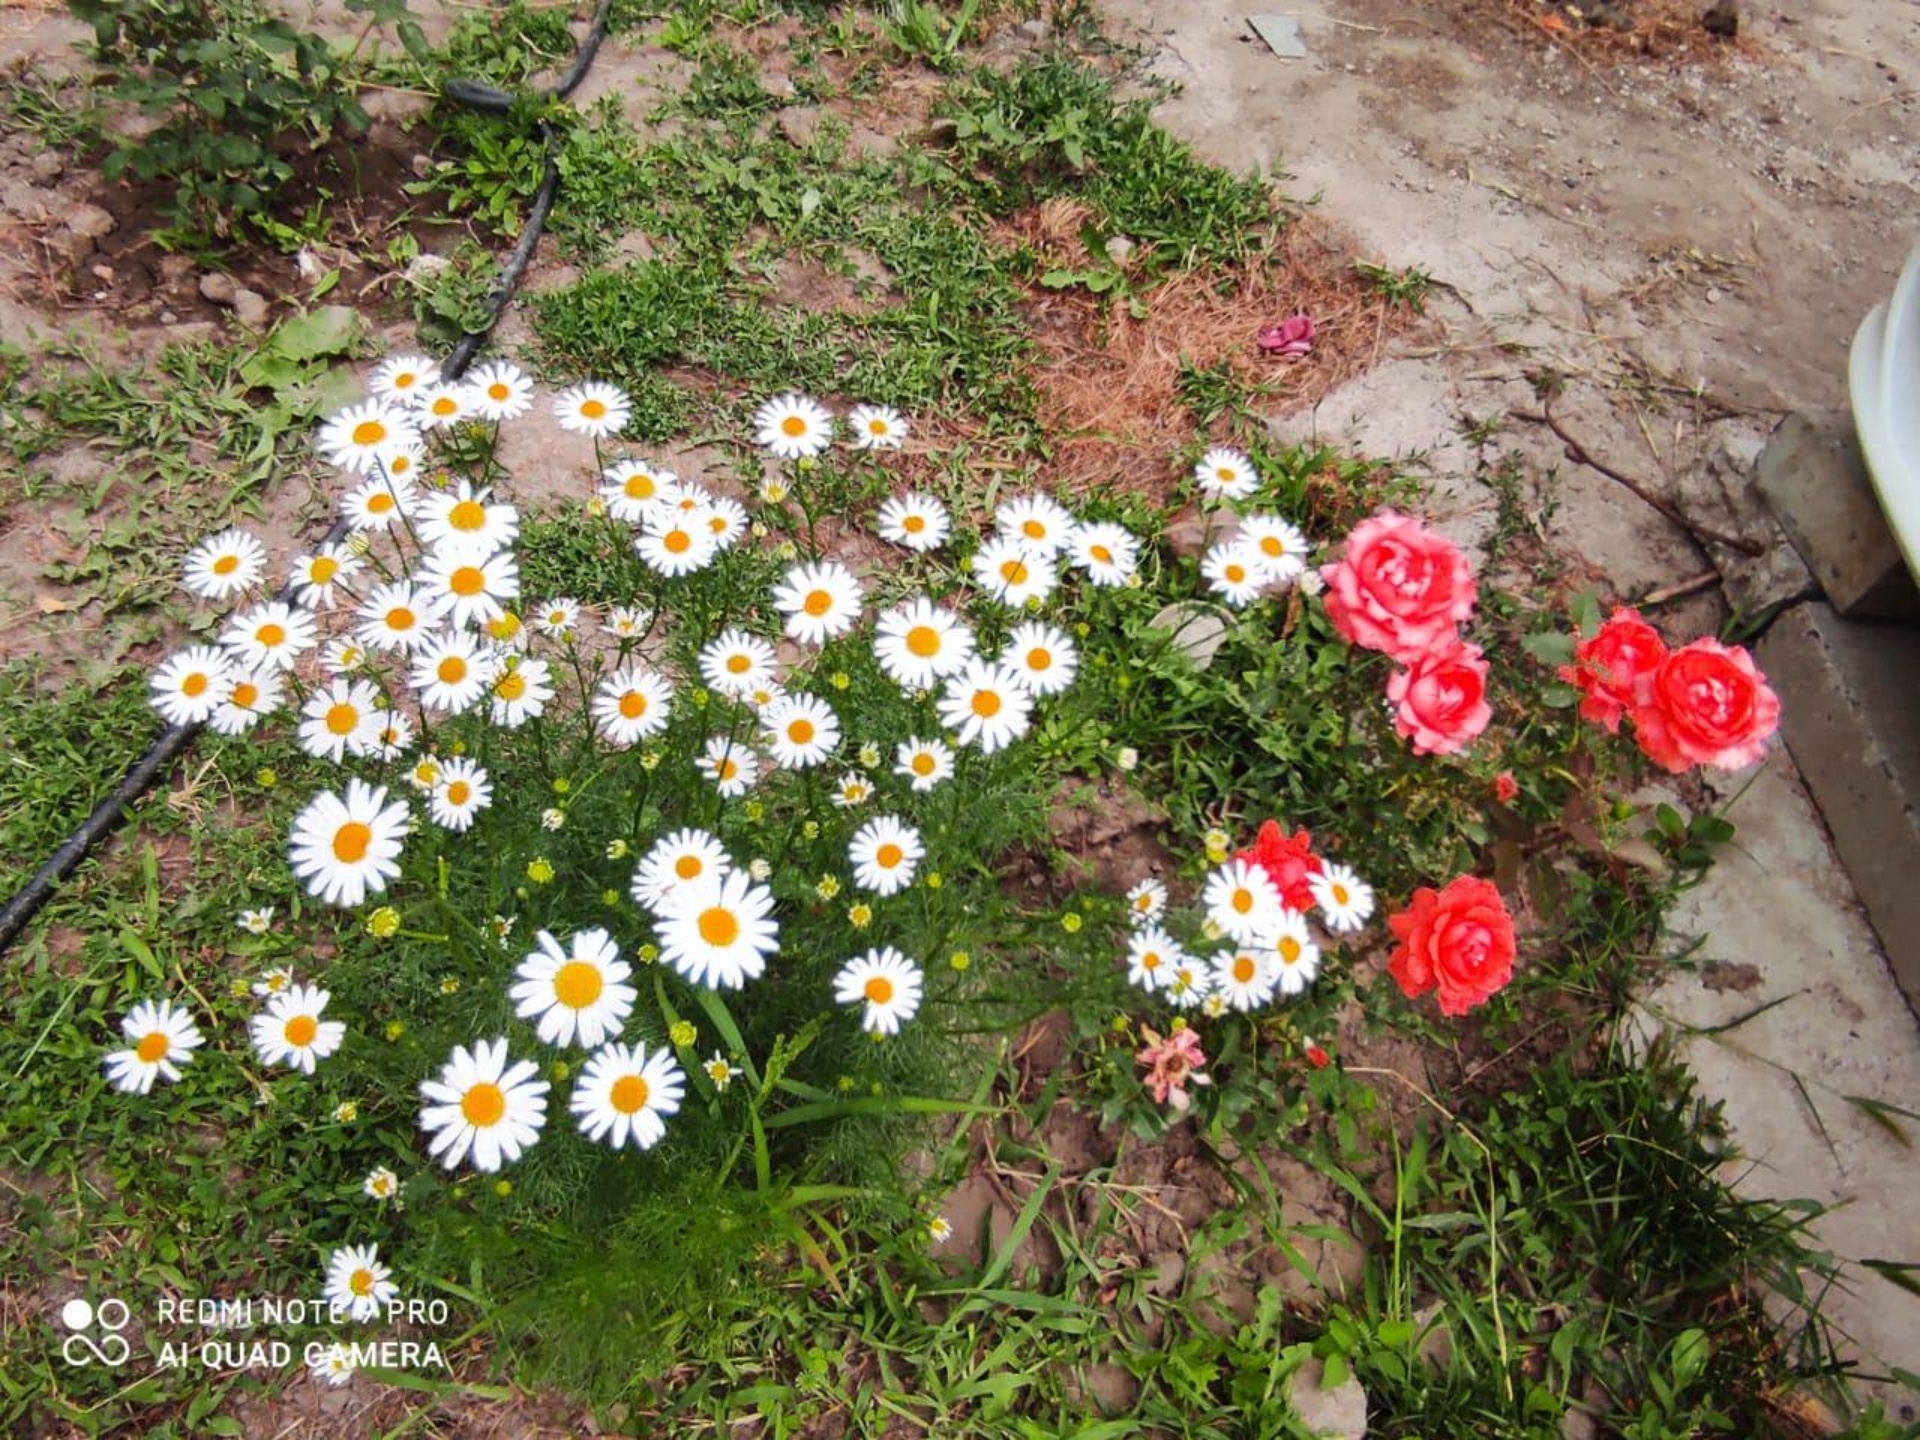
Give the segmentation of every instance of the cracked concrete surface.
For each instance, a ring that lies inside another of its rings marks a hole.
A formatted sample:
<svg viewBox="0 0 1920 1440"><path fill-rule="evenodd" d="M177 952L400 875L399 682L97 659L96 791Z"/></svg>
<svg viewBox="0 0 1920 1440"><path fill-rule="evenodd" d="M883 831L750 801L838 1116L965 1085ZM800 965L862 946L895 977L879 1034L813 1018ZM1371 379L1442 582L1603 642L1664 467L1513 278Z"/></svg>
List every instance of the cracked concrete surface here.
<svg viewBox="0 0 1920 1440"><path fill-rule="evenodd" d="M1433 511L1452 534L1473 541L1493 523L1493 498L1476 481L1463 425L1539 406L1529 373L1548 368L1564 378L1555 414L1590 449L1724 529L1750 523L1743 479L1762 440L1786 410L1845 403L1845 350L1859 316L1888 292L1912 237L1920 153L1911 75L1920 69L1920 0L1821 0L1746 7L1750 49L1717 65L1604 67L1499 27L1474 0L1295 0L1309 58L1283 61L1250 37L1243 8L1208 0L1110 0L1107 9L1144 51L1149 72L1182 88L1156 110L1161 121L1217 164L1288 175L1283 187L1347 231L1367 258L1432 274L1428 329L1308 412L1275 419L1277 431L1411 459L1430 478ZM1911 1109L1920 1095L1920 1033L1783 747L1726 789L1740 837L1675 919L1681 932L1706 936L1704 956L1739 966L1744 990L1725 987L1726 969L1669 974L1644 997L1642 1020L1669 1025L1749 1158L1735 1179L1744 1192L1825 1203L1812 1234L1840 1260L1920 1260L1920 1223L1908 1198L1920 1184L1920 1159L1847 1097L1861 1095ZM1507 419L1498 443L1524 457L1542 532L1582 582L1627 600L1726 568L1727 553L1711 554L1613 482L1571 462L1541 427ZM1866 1374L1920 1370L1920 1299L1850 1262L1825 1307ZM1656 614L1671 635L1711 630L1725 606L1711 585ZM1882 1379L1861 1386L1911 1420L1920 1398ZM1781 1001L1717 1036L1699 1033Z"/></svg>

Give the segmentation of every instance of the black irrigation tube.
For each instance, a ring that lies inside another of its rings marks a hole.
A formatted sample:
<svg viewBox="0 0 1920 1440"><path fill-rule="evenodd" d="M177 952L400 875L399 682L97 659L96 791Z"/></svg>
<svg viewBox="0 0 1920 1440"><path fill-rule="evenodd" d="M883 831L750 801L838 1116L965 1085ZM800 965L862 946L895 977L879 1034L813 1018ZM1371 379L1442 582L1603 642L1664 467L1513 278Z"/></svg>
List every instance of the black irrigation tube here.
<svg viewBox="0 0 1920 1440"><path fill-rule="evenodd" d="M128 770L119 782L0 911L0 954L4 953L92 848L127 820L129 809L194 742L203 725L170 725ZM516 243L504 266L499 283L489 297L484 327L461 336L442 367L442 374L457 379L473 361L523 280L557 196L561 176L555 156L558 140L550 124L543 118L536 125L545 145L542 177ZM604 38L613 0L599 0L592 22L566 74L539 95L544 100L565 100L585 77ZM445 85L442 97L463 107L498 114L510 112L519 97L485 83L455 79ZM336 521L319 543L333 543L346 535L345 521ZM276 597L283 601L290 599L290 583Z"/></svg>

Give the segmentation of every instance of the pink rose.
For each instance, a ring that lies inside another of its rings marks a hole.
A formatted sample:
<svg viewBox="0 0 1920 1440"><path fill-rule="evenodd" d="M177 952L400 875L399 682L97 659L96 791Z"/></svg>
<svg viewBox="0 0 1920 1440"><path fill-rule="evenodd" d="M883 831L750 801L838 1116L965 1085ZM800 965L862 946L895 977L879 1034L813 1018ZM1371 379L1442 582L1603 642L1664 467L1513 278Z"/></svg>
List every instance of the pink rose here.
<svg viewBox="0 0 1920 1440"><path fill-rule="evenodd" d="M1317 328L1312 318L1303 313L1262 327L1257 334L1257 344L1264 353L1291 358L1303 357L1311 352Z"/></svg>
<svg viewBox="0 0 1920 1440"><path fill-rule="evenodd" d="M1441 1014L1457 1017L1484 1003L1510 981L1516 952L1514 927L1497 886L1474 876L1459 876L1438 892L1425 886L1416 890L1408 909L1388 917L1388 925L1399 945L1389 957L1388 971L1410 999L1437 989Z"/></svg>
<svg viewBox="0 0 1920 1440"><path fill-rule="evenodd" d="M1485 681L1489 668L1479 647L1456 640L1445 649L1416 657L1406 668L1394 671L1387 684L1387 699L1396 706L1395 730L1410 741L1416 755L1446 755L1462 750L1487 727L1493 713L1485 698Z"/></svg>
<svg viewBox="0 0 1920 1440"><path fill-rule="evenodd" d="M1631 711L1640 748L1656 763L1677 774L1695 764L1735 770L1759 760L1779 723L1780 703L1745 649L1702 637L1665 658L1649 680L1645 700Z"/></svg>
<svg viewBox="0 0 1920 1440"><path fill-rule="evenodd" d="M1602 724L1617 735L1622 715L1644 703L1655 672L1669 653L1659 634L1633 609L1618 607L1594 635L1580 642L1575 651L1575 665L1560 667L1559 678L1583 691L1579 712L1583 719Z"/></svg>
<svg viewBox="0 0 1920 1440"><path fill-rule="evenodd" d="M1328 616L1340 634L1355 645L1383 652L1407 664L1455 639L1455 624L1471 616L1477 588L1465 555L1446 538L1428 530L1416 520L1388 509L1360 523L1347 538L1342 560L1323 567Z"/></svg>

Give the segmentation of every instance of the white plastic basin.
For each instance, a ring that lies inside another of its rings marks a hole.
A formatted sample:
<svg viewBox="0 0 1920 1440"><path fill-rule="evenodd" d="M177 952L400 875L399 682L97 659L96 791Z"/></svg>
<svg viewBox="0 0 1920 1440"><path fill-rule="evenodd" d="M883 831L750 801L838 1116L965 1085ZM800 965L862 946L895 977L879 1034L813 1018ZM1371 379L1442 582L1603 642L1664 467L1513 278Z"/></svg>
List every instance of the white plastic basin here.
<svg viewBox="0 0 1920 1440"><path fill-rule="evenodd" d="M1856 332L1849 359L1849 391L1856 428L1864 458L1881 505L1910 570L1920 578L1920 247L1915 248L1900 276L1891 301L1872 310Z"/></svg>

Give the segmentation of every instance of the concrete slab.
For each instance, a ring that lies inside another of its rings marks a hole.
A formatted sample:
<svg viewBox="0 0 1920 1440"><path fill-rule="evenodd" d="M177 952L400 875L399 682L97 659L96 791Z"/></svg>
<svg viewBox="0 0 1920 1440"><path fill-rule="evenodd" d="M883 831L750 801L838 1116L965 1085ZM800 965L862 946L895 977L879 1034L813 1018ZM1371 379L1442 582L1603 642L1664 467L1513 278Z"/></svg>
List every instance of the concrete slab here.
<svg viewBox="0 0 1920 1440"><path fill-rule="evenodd" d="M1827 606L1816 602L1783 613L1757 647L1756 658L1782 699L1784 738L1832 832L1833 840L1908 998L1920 1006L1920 626L1842 620Z"/></svg>
<svg viewBox="0 0 1920 1440"><path fill-rule="evenodd" d="M1861 455L1851 414L1844 410L1802 411L1788 416L1773 434L1754 468L1754 482L1789 535L1833 607L1843 617L1920 619L1920 594L1879 505Z"/></svg>
<svg viewBox="0 0 1920 1440"><path fill-rule="evenodd" d="M1816 815L1787 758L1777 751L1759 771L1719 779L1737 835L1704 883L1682 898L1671 920L1676 934L1706 936L1701 969L1669 973L1641 999L1644 1021L1682 1027L1679 1049L1708 1096L1720 1100L1732 1135L1747 1158L1733 1178L1744 1193L1783 1198L1809 1198L1831 1207L1810 1227L1819 1244L1847 1263L1843 1287L1828 1296L1825 1311L1863 1358L1920 1372L1920 1299L1856 1264L1862 1259L1915 1260L1914 1194L1920 1193L1920 1148L1907 1148L1848 1097L1866 1097L1911 1109L1920 1095L1920 1049L1914 1044L1914 1023L1845 878L1833 862ZM1920 1398L1893 1385L1868 1385L1894 1415Z"/></svg>

